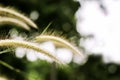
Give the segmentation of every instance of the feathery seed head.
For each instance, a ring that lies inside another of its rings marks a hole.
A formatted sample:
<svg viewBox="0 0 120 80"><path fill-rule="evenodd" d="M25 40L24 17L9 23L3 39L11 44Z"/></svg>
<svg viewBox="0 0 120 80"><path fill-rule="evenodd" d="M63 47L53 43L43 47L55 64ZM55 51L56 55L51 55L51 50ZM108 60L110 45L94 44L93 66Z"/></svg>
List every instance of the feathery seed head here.
<svg viewBox="0 0 120 80"><path fill-rule="evenodd" d="M37 29L37 25L31 20L19 12L18 12L15 10L11 8L3 7L0 6L0 15L2 16L13 17L19 19L32 27Z"/></svg>
<svg viewBox="0 0 120 80"><path fill-rule="evenodd" d="M59 60L53 55L49 52L45 50L44 49L39 47L33 43L25 41L9 40L8 39L6 40L0 40L0 45L1 47L5 46L9 47L7 46L18 47L22 47L35 50L36 51L44 54L45 55L46 55L52 59L56 62L62 65L64 65L64 63Z"/></svg>
<svg viewBox="0 0 120 80"><path fill-rule="evenodd" d="M30 30L29 26L27 25L23 22L18 19L6 17L0 17L0 25L4 25L8 24L18 26L23 28L27 30Z"/></svg>
<svg viewBox="0 0 120 80"><path fill-rule="evenodd" d="M41 35L39 36L38 36L35 38L37 42L50 41L54 42L57 46L62 46L67 48L71 50L73 50L71 51L75 54L80 54L78 55L83 56L83 54L75 47L67 41L59 37L47 35Z"/></svg>

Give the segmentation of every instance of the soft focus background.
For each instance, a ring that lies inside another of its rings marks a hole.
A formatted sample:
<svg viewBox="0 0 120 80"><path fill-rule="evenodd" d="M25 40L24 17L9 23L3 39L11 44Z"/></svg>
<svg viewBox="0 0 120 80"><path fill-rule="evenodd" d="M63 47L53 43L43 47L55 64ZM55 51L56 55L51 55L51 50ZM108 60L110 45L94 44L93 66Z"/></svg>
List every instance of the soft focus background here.
<svg viewBox="0 0 120 80"><path fill-rule="evenodd" d="M26 37L25 33L30 40L33 36L39 34L36 32L42 33L42 32L51 21L52 23L48 30L47 29L48 33L55 32L56 35L62 36L66 37L69 41L75 44L80 48L83 49L83 54L85 54L85 58L81 59L76 57L72 58L73 57L70 51L63 48L57 50L58 55L62 56L62 60L63 58L69 65L70 66L66 68L62 68L62 69L55 65L55 63L50 63L43 60L45 59L40 59L36 58L31 52L29 55L23 54L19 55L16 53L22 53L21 48L17 48L17 50L12 52L7 52L4 54L0 54L0 77L8 78L10 78L7 80L119 80L120 78L120 69L119 62L120 64L119 51L120 53L119 44L119 23L120 19L119 12L120 7L119 6L120 1L118 0L79 0L79 2L71 0L33 0L0 0L0 4L4 6L11 6L15 8L29 17L39 26L39 30L33 30L29 32L21 29L18 32L13 29L7 25L9 27L0 27L0 38L6 38L12 34L14 34L18 36L17 38L22 39L22 37ZM52 43L48 42L47 43L43 43L42 45L49 44L48 49L52 47L54 50L54 47ZM15 68L13 71L8 65L6 66L2 64L2 60L3 61ZM67 54L66 58L65 55L60 55L60 53ZM9 30L11 30L10 35L9 32L8 34ZM21 71L19 71L15 69L19 69ZM1 51L3 50L2 48ZM9 53L11 54L6 54Z"/></svg>

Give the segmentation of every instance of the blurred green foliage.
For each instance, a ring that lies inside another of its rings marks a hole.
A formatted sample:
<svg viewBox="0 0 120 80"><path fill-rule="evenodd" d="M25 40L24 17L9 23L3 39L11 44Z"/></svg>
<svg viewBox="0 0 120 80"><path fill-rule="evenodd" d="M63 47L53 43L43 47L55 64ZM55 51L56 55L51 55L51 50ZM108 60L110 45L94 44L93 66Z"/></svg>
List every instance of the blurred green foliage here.
<svg viewBox="0 0 120 80"><path fill-rule="evenodd" d="M119 80L120 78L120 66L112 63L108 64L103 64L101 57L102 56L90 56L88 60L88 62L83 65L78 65L74 63L71 62L69 68L65 68L61 69L62 68L57 68L54 63L52 64L48 63L44 61L39 61L31 62L27 61L25 57L21 59L16 58L12 51L7 53L1 54L0 55L0 60L1 60L9 64L15 68L21 70L21 72L17 72L13 70L11 70L3 65L0 65L0 76L2 75L7 77L11 79L8 80ZM65 1L59 0L1 0L0 3L5 6L10 6L14 7L29 16L32 11L38 11L39 13L39 17L35 22L39 27L39 32L42 32L48 24L52 21L54 23L50 26L49 31L56 31L63 32L59 35L63 36L63 35L67 36L68 39L74 38L75 41L72 41L77 43L80 36L76 31L75 26L75 13L79 7L81 5L77 2L75 2L71 0L63 0ZM8 32L8 29L1 28L0 34L2 33L4 35L0 35L3 39L4 37L7 33L3 33L5 32ZM36 32L36 30L33 30L33 32ZM29 35L32 32L28 32Z"/></svg>

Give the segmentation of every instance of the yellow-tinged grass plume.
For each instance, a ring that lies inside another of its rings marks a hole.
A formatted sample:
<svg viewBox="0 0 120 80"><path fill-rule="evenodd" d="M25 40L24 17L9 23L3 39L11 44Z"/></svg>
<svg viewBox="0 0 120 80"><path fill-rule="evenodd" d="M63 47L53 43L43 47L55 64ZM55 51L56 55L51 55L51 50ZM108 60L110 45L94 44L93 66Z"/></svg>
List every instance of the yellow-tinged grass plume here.
<svg viewBox="0 0 120 80"><path fill-rule="evenodd" d="M75 54L80 54L78 55L83 56L83 54L74 46L67 41L59 37L48 35L39 35L41 36L37 36L35 39L37 42L50 41L54 42L56 45L65 47L69 49Z"/></svg>
<svg viewBox="0 0 120 80"><path fill-rule="evenodd" d="M29 26L25 23L18 19L7 17L0 17L0 25L6 25L6 24L18 26L23 28L27 30L30 30Z"/></svg>
<svg viewBox="0 0 120 80"><path fill-rule="evenodd" d="M0 76L0 80L8 80L6 77L2 76Z"/></svg>
<svg viewBox="0 0 120 80"><path fill-rule="evenodd" d="M56 57L49 52L44 49L39 47L40 46L35 45L35 43L32 43L27 41L23 41L11 40L7 39L5 40L0 40L0 46L2 47L6 46L7 47L11 46L14 47L22 47L35 50L36 51L44 54L45 55L46 55L52 59L57 63L63 65L65 64L62 62Z"/></svg>
<svg viewBox="0 0 120 80"><path fill-rule="evenodd" d="M24 15L22 13L18 12L15 10L9 7L4 7L0 6L0 16L12 17L18 19L19 19L29 25L34 28L37 28L37 26L34 22Z"/></svg>

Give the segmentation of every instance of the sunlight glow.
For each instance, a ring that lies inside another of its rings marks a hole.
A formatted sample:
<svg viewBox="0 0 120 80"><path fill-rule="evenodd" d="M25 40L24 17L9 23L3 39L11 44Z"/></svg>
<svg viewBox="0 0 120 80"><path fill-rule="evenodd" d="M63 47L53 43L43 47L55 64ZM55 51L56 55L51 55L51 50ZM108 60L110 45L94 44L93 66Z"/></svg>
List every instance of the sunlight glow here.
<svg viewBox="0 0 120 80"><path fill-rule="evenodd" d="M55 47L53 43L49 41L47 42L43 42L45 43L40 44L40 48L41 47L46 50L50 52L54 55L55 55ZM49 62L53 62L53 60L49 58L49 57L44 55L40 53L38 53L36 54L39 59L48 61Z"/></svg>
<svg viewBox="0 0 120 80"><path fill-rule="evenodd" d="M17 47L15 51L16 55L15 53L16 57L21 58L23 58L25 56L26 52L26 48L18 47L18 49Z"/></svg>
<svg viewBox="0 0 120 80"><path fill-rule="evenodd" d="M109 62L120 63L120 36L119 38L120 30L120 0L101 0L103 1L102 3L104 7L104 10L100 8L99 0L86 0L83 2L85 3L80 5L82 5L76 13L77 23L77 31L83 36L85 36L82 38L80 40L80 46L84 47L87 52L89 52L89 54L102 54L104 62L109 63ZM91 35L94 37L90 38L83 38L86 36L88 36Z"/></svg>
<svg viewBox="0 0 120 80"><path fill-rule="evenodd" d="M72 55L73 53L69 50L65 48L59 48L56 50L56 54L59 59L65 63L70 63L72 60Z"/></svg>

